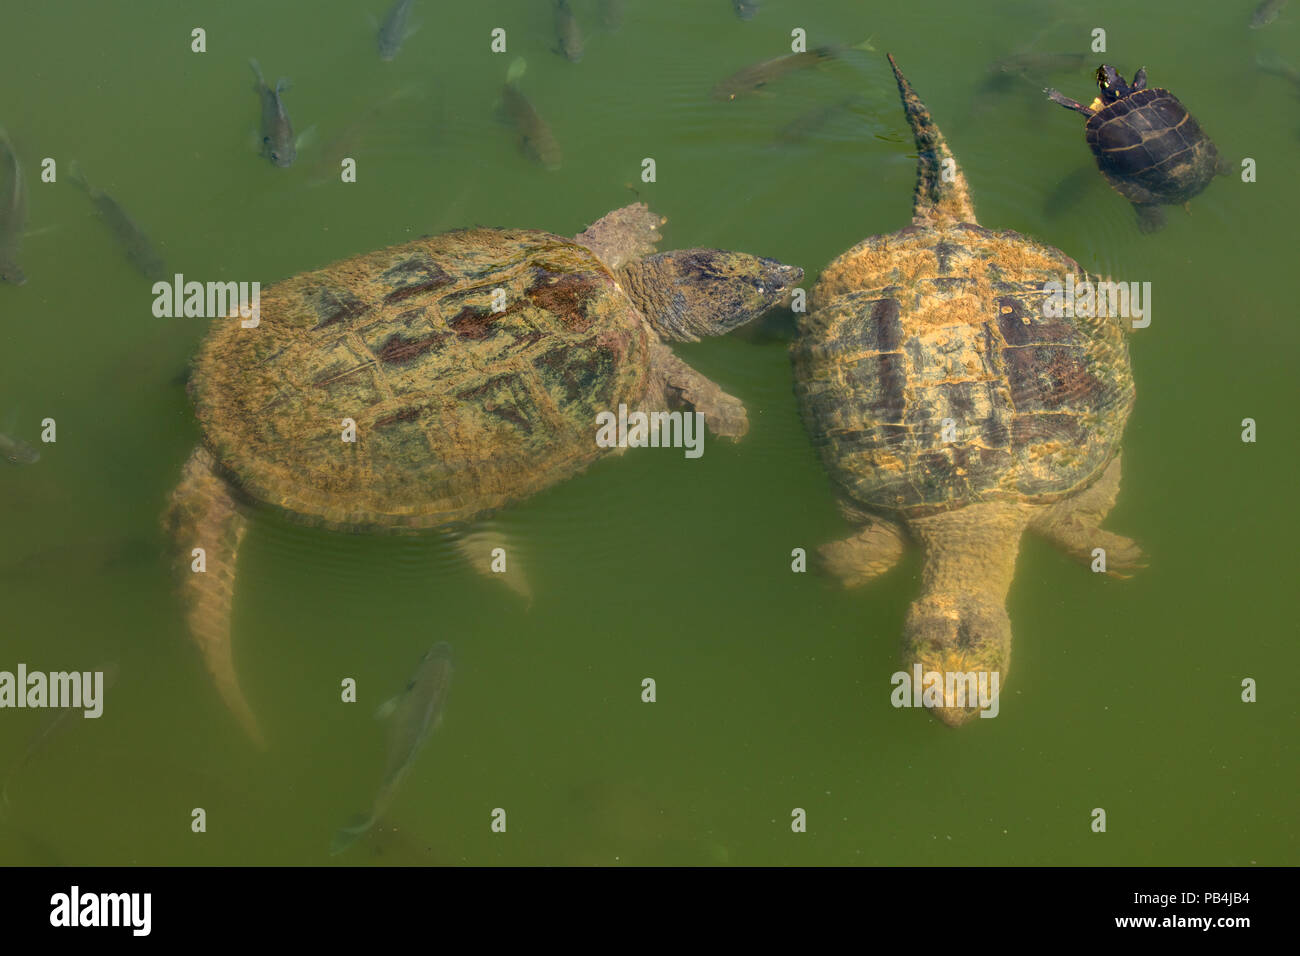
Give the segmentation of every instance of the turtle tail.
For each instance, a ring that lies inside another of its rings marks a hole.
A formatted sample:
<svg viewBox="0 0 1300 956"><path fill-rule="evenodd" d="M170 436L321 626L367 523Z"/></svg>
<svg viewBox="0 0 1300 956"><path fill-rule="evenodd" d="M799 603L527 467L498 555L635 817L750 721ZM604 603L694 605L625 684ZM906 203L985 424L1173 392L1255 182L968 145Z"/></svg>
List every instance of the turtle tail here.
<svg viewBox="0 0 1300 956"><path fill-rule="evenodd" d="M936 123L899 68L891 54L886 54L896 78L905 111L914 135L918 156L918 174L914 200L913 224L920 225L966 222L975 223L976 219L966 180Z"/></svg>
<svg viewBox="0 0 1300 956"><path fill-rule="evenodd" d="M216 473L212 456L205 448L197 448L184 467L181 480L173 494L163 522L175 541L179 588L186 608L188 628L225 703L259 748L267 746L259 726L241 690L233 661L230 626L237 553L248 523L238 509L226 482ZM204 570L194 569L196 548L203 548Z"/></svg>

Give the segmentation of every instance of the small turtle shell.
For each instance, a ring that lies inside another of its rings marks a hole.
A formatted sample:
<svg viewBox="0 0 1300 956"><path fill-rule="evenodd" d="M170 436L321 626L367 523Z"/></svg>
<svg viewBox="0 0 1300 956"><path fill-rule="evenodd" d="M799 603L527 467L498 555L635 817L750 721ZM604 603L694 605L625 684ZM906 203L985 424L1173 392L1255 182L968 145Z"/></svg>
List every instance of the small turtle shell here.
<svg viewBox="0 0 1300 956"><path fill-rule="evenodd" d="M1108 105L1089 118L1086 127L1086 141L1093 152L1100 169L1114 189L1130 201L1141 204L1181 204L1202 191L1217 173L1219 159L1215 145L1204 133L1195 119L1172 93L1162 87L1136 91Z"/></svg>

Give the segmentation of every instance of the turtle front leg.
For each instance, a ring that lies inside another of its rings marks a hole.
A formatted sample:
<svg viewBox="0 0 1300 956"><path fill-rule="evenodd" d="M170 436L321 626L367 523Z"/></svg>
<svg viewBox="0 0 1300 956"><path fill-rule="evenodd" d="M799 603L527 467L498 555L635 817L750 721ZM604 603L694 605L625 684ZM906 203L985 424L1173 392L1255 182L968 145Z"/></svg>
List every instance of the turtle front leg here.
<svg viewBox="0 0 1300 956"><path fill-rule="evenodd" d="M643 404L647 411L653 411L656 404L679 407L685 405L703 414L710 431L715 435L739 440L748 430L748 417L743 402L726 393L715 383L685 363L662 343L655 342L650 345L650 382Z"/></svg>
<svg viewBox="0 0 1300 956"><path fill-rule="evenodd" d="M859 587L891 569L901 559L906 547L905 534L901 526L893 522L873 518L869 524L852 537L823 545L819 550L824 566L847 588Z"/></svg>
<svg viewBox="0 0 1300 956"><path fill-rule="evenodd" d="M1092 563L1094 548L1104 548L1106 557L1106 573L1116 577L1130 577L1132 572L1145 566L1145 558L1140 547L1133 540L1099 528L1100 523L1112 509L1118 495L1121 476L1121 458L1117 455L1097 481L1081 493L1044 508L1032 521L1031 527L1072 556L1086 563Z"/></svg>
<svg viewBox="0 0 1300 956"><path fill-rule="evenodd" d="M224 702L259 748L266 746L260 727L241 689L232 654L231 621L237 553L248 523L239 511L226 482L215 472L213 457L202 446L194 452L182 470L181 482L172 494L163 522L173 539L176 550L175 564L190 633ZM195 570L196 549L203 549L203 570Z"/></svg>
<svg viewBox="0 0 1300 956"><path fill-rule="evenodd" d="M1047 88L1042 91L1047 94L1048 98L1060 105L1066 108L1080 113L1086 117L1092 117L1095 111L1084 105L1076 101L1065 96L1058 91L1052 88Z"/></svg>

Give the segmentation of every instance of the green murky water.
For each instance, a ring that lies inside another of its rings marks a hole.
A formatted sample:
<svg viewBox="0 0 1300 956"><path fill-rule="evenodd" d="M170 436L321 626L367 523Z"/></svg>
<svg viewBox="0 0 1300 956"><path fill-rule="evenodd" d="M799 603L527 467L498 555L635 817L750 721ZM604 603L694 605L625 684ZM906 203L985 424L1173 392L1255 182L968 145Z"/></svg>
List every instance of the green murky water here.
<svg viewBox="0 0 1300 956"><path fill-rule="evenodd" d="M399 689L431 643L451 641L458 661L446 712L381 825L337 863L1293 864L1299 862L1294 543L1297 539L1294 273L1300 102L1287 81L1254 68L1262 49L1300 61L1295 18L1249 31L1250 0L1184 13L1179 3L890 3L765 1L753 21L739 22L726 0L629 1L618 33L599 28L594 1L572 0L587 37L579 65L557 56L548 3L416 3L417 31L393 63L380 63L363 3L6 3L0 42L0 116L27 165L31 211L24 287L0 286L0 411L29 442L49 416L59 431L36 465L0 469L0 670L121 668L101 720L68 720L10 781L0 846L3 863L325 863L332 831L374 794L385 754L372 706ZM270 280L419 235L478 222L572 232L637 194L669 219L666 245L737 247L817 270L857 240L907 222L914 173L910 141L883 55L862 53L779 82L768 96L719 104L708 89L733 70L785 51L796 25L815 43L862 41L893 52L942 125L971 183L982 224L1033 233L1098 272L1153 284L1153 323L1130 340L1139 397L1125 439L1125 484L1108 526L1143 543L1151 567L1129 582L1094 576L1034 538L1025 541L1009 603L1016 643L999 717L956 730L888 702L905 610L920 584L917 555L860 592L789 571L789 554L848 533L797 415L787 354L788 316L763 333L681 347L678 352L748 404L753 427L742 444L710 443L696 462L676 452L628 453L499 516L533 582L532 606L467 569L441 540L349 538L255 516L242 553L234 620L237 667L272 748L255 752L224 709L189 642L168 574L158 515L199 432L177 377L205 331L203 321L153 319L150 293L64 172L74 158L150 232L172 268L196 279ZM1092 174L1079 120L1041 97L1047 83L1087 101L1091 67L984 89L990 62L1019 50L1085 52L1095 27L1107 30L1107 60L1175 90L1234 165L1253 157L1259 182L1222 177L1155 238L1138 233L1128 206ZM256 156L249 56L295 83L285 99L298 129L317 128L293 168L278 169ZM548 173L520 154L493 109L509 60L528 59L524 88L564 149L563 168ZM48 715L0 710L0 769L18 764ZM795 143L777 135L787 122L856 96ZM330 151L339 143L360 161L357 184L333 183ZM338 702L342 677L358 679L362 703ZM56 185L36 181L42 157L60 163ZM492 28L507 29L508 54L488 51ZM1092 808L1107 809L1108 833L1089 832ZM208 53L189 52L193 27L207 29ZM808 833L789 832L793 807L808 811ZM1259 703L1239 701L1245 677L1259 681ZM658 703L639 702L645 676L658 681ZM656 159L658 182L639 182L642 158ZM1258 420L1258 443L1239 440L1244 417ZM207 810L207 833L190 832L194 807ZM490 832L493 808L506 809L507 833Z"/></svg>

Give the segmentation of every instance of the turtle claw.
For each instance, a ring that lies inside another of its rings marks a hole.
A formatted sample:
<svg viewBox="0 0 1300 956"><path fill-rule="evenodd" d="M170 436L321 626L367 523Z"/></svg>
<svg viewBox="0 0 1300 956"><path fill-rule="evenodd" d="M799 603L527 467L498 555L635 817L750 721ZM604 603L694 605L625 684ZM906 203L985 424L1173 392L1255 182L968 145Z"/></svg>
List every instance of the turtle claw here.
<svg viewBox="0 0 1300 956"><path fill-rule="evenodd" d="M1148 562L1145 554L1137 543L1129 538L1098 529L1092 533L1095 540L1094 547L1104 549L1106 562L1105 573L1110 576L1123 579L1131 578L1137 572L1148 567ZM1091 549L1087 555L1091 558Z"/></svg>
<svg viewBox="0 0 1300 956"><path fill-rule="evenodd" d="M747 433L749 425L747 412L743 403L738 399L713 386L714 392L706 395L692 393L687 399L696 411L704 415L707 426L714 435L737 441Z"/></svg>
<svg viewBox="0 0 1300 956"><path fill-rule="evenodd" d="M890 570L902 556L905 546L901 531L896 525L883 521L874 521L853 537L823 545L819 550L823 565L846 589L860 587Z"/></svg>

